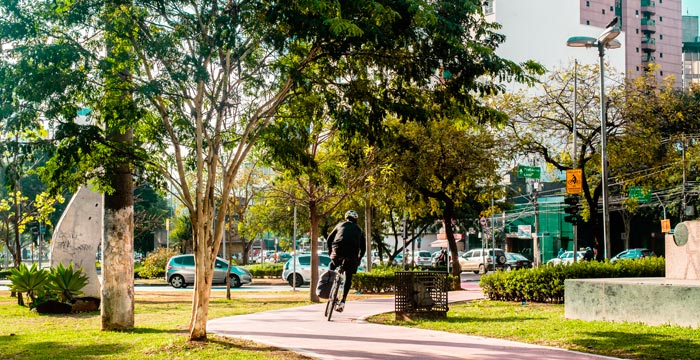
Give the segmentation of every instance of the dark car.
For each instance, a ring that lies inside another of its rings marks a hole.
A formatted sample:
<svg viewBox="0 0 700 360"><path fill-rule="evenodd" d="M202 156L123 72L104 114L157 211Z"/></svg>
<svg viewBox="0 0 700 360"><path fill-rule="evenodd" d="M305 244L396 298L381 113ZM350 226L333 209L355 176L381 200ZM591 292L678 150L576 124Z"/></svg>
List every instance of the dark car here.
<svg viewBox="0 0 700 360"><path fill-rule="evenodd" d="M193 254L173 256L168 262L166 269L166 281L172 286L176 288L185 288L189 285L194 284L195 274L195 263ZM244 284L252 283L252 275L247 269L236 266L231 266L230 277L231 287L237 288ZM226 284L226 278L228 263L224 260L217 257L215 262L213 279L212 280L213 284Z"/></svg>
<svg viewBox="0 0 700 360"><path fill-rule="evenodd" d="M515 269L532 268L532 262L527 258L521 254L517 253L505 252L506 259L506 263L505 270L508 271Z"/></svg>
<svg viewBox="0 0 700 360"><path fill-rule="evenodd" d="M621 252L610 259L611 263L617 260L621 260L638 259L648 257L653 257L657 255L653 251L646 248L635 248L633 249L629 249Z"/></svg>

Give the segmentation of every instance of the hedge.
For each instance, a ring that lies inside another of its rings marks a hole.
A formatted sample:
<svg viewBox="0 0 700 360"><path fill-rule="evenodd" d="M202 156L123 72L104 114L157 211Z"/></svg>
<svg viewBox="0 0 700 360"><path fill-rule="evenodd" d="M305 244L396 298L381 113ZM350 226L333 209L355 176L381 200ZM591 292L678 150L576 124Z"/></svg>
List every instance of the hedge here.
<svg viewBox="0 0 700 360"><path fill-rule="evenodd" d="M650 277L665 277L665 259L661 257L651 257L637 260L622 260L614 262L579 262L567 265L563 264L555 266L542 266L537 268L516 270L508 272L504 271L499 271L481 277L480 285L485 295L491 300L518 301L526 301L548 303L564 303L564 280L569 279L601 278Z"/></svg>
<svg viewBox="0 0 700 360"><path fill-rule="evenodd" d="M391 266L373 266L372 271L370 272L359 272L352 277L352 288L361 293L372 293L393 292L395 289L395 271L403 271L403 267ZM452 286L450 290L454 290L460 288L460 278L449 274L448 281ZM424 271L418 267L414 269L410 271Z"/></svg>
<svg viewBox="0 0 700 360"><path fill-rule="evenodd" d="M281 278L283 270L284 263L264 263L260 264L247 265L243 267L250 271L252 276L257 278L268 277Z"/></svg>

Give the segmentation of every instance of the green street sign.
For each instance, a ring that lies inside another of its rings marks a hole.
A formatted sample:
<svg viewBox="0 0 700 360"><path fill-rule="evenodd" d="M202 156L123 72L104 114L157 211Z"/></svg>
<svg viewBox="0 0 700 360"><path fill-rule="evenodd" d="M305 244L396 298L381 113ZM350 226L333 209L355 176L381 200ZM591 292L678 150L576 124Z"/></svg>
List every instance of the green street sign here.
<svg viewBox="0 0 700 360"><path fill-rule="evenodd" d="M517 176L521 178L530 178L539 179L540 177L540 167L526 166L519 165L517 169Z"/></svg>
<svg viewBox="0 0 700 360"><path fill-rule="evenodd" d="M630 187L629 192L629 196L631 199L635 199L638 203L642 204L643 203L647 203L651 202L651 197L652 191L651 187Z"/></svg>

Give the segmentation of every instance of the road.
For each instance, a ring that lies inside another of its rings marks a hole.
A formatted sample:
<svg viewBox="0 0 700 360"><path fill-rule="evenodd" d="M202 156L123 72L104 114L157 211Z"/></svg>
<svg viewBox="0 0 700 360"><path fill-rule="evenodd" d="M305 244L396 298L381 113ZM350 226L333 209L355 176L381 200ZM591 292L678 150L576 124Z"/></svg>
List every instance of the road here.
<svg viewBox="0 0 700 360"><path fill-rule="evenodd" d="M277 292L292 291L292 288L285 282L266 279L262 281L258 280L256 285L256 280L251 284L244 285L239 288L232 288L232 292ZM168 285L163 280L163 284L139 284L138 281L135 285L135 292L142 292L169 291L176 292L192 292L192 286L184 289L174 288ZM477 290L480 276L472 273L462 273L461 278L462 288L469 290ZM9 280L0 280L0 290L9 290ZM213 286L211 291L226 291L226 286ZM308 285L297 287L301 291L308 291Z"/></svg>

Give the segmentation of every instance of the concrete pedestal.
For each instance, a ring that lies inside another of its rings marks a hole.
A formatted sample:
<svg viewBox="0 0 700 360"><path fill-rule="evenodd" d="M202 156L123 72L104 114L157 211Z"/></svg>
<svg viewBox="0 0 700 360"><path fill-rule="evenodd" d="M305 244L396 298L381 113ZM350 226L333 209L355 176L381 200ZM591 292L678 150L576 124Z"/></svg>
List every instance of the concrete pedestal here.
<svg viewBox="0 0 700 360"><path fill-rule="evenodd" d="M622 322L636 322L652 325L663 325L667 324L700 328L700 314L697 310L700 306L700 280L676 280L661 278L619 278L617 279L570 279L565 281L565 318L570 319L592 320Z"/></svg>

